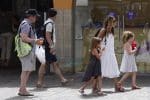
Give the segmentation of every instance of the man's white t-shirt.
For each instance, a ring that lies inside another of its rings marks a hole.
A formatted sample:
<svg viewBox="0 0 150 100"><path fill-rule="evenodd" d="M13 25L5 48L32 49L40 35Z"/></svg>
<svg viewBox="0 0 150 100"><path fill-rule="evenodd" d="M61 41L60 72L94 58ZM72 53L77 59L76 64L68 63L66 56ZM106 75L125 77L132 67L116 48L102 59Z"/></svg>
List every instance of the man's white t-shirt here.
<svg viewBox="0 0 150 100"><path fill-rule="evenodd" d="M52 33L53 30L53 42L54 42L54 46L56 46L56 33L55 33L55 24L53 20L49 18L44 23L45 24L48 23L46 26L46 32L51 32ZM50 24L49 22L51 22ZM52 24L53 23L53 24Z"/></svg>

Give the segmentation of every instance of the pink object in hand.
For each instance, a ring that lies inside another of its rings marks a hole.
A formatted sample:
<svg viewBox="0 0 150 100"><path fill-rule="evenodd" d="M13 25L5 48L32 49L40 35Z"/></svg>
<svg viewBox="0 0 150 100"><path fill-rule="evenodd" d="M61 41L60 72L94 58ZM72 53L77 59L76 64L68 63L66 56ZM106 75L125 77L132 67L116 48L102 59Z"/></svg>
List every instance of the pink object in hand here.
<svg viewBox="0 0 150 100"><path fill-rule="evenodd" d="M131 45L132 45L132 50L134 50L136 48L137 44L135 40L134 40Z"/></svg>

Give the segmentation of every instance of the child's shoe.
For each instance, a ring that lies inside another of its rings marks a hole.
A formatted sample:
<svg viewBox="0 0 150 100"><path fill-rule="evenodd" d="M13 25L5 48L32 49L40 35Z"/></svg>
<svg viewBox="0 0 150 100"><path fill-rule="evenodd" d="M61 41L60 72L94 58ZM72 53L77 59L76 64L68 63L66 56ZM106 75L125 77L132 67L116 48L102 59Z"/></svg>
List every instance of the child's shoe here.
<svg viewBox="0 0 150 100"><path fill-rule="evenodd" d="M79 93L83 95L84 94L84 90L80 89L79 90L78 89Z"/></svg>
<svg viewBox="0 0 150 100"><path fill-rule="evenodd" d="M124 92L125 90L122 85L121 83L116 83L115 87L115 91L118 92Z"/></svg>
<svg viewBox="0 0 150 100"><path fill-rule="evenodd" d="M135 85L136 86L132 86L132 90L141 89L139 86Z"/></svg>

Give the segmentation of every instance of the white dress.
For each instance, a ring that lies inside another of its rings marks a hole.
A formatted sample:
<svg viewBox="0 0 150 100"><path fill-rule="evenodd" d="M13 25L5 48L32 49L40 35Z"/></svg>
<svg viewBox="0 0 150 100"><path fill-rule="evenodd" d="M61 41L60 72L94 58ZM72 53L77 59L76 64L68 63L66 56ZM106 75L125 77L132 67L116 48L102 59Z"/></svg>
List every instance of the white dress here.
<svg viewBox="0 0 150 100"><path fill-rule="evenodd" d="M125 49L124 51L124 55L123 56L121 65L120 70L122 72L137 72L137 68L134 54L130 54L130 56Z"/></svg>
<svg viewBox="0 0 150 100"><path fill-rule="evenodd" d="M110 33L110 35L109 33L107 37L106 35L106 39L104 38L101 44L102 48L105 47L105 51L102 53L101 60L102 75L102 77L113 78L119 77L120 73L118 66L117 60L115 55L114 46L114 38L113 34Z"/></svg>

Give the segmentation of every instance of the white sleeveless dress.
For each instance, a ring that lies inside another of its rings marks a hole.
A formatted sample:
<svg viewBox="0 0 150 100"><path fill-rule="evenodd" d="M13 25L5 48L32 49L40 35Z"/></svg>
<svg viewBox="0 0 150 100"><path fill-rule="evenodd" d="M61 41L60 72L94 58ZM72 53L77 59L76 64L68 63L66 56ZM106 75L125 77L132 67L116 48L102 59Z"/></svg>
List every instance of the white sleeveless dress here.
<svg viewBox="0 0 150 100"><path fill-rule="evenodd" d="M121 68L120 66L120 71L124 73L125 72L137 72L137 67L134 54L129 55L126 50L124 50L124 54L122 59Z"/></svg>
<svg viewBox="0 0 150 100"><path fill-rule="evenodd" d="M113 34L110 33L107 37L106 35L106 39L104 38L101 44L102 47L105 47L105 51L102 53L101 60L102 75L102 77L113 78L119 77L120 73L118 66L118 65L114 49L114 38Z"/></svg>

